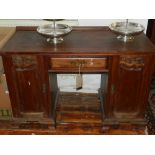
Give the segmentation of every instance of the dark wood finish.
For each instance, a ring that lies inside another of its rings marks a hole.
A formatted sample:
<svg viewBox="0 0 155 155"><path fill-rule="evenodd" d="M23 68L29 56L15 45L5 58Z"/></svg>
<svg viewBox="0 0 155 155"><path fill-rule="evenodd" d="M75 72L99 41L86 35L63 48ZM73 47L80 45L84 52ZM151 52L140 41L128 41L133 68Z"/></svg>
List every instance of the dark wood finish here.
<svg viewBox="0 0 155 155"><path fill-rule="evenodd" d="M127 118L130 122L130 118L143 118L146 107L146 103L148 99L149 91L149 87L146 87L150 85L150 79L147 78L151 76L150 70L151 66L150 61L151 61L150 57L134 56L121 56L117 67L117 75L115 75L116 80L113 84L111 89L112 93L114 93L114 103L113 113L114 117L117 117L122 119L126 119Z"/></svg>
<svg viewBox="0 0 155 155"><path fill-rule="evenodd" d="M55 111L59 93L57 83L56 73L66 73L79 72L79 66L80 64L83 72L102 73L100 93L101 107L103 126L108 123L113 124L127 123L127 122L139 124L141 123L145 123L144 115L148 100L150 86L154 67L155 47L144 34L137 36L133 42L124 43L116 39L116 35L111 32L107 27L75 27L71 33L64 38L64 42L55 46L46 42L46 38L40 35L35 31L35 27L30 28L17 28L17 31L0 52L3 58L5 71L8 84L14 117L20 119L24 116L29 116L28 121L35 121L32 116L38 117L37 121L34 126L41 126L40 120L50 122L48 121L56 119ZM72 117L68 112L66 117ZM76 116L76 113L71 114Z"/></svg>
<svg viewBox="0 0 155 155"><path fill-rule="evenodd" d="M24 53L30 53L37 54L41 53L46 54L52 54L54 57L54 54L59 57L64 57L64 55L69 54L68 56L71 57L75 55L75 54L80 57L82 57L86 54L88 56L99 57L105 55L120 55L120 52L124 52L121 54L131 54L131 50L133 54L137 52L139 53L137 54L144 53L150 53L154 54L154 47L147 37L143 34L140 35L135 38L134 42L125 44L116 39L116 35L111 32L108 28L100 27L86 27L84 28L76 27L69 35L65 36L64 40L65 40L63 43L56 46L50 44L46 42L46 38L38 34L36 31L20 29L17 29L16 33L13 36L1 51L1 53Z"/></svg>
<svg viewBox="0 0 155 155"><path fill-rule="evenodd" d="M132 125L128 124L112 125L106 125L103 127L102 125L86 124L88 125L78 124L70 124L64 125L66 124L60 125L58 125L56 129L47 127L46 124L42 124L36 123L32 124L32 122L30 125L22 123L22 125L18 126L16 125L18 124L11 122L13 121L0 121L0 135L35 135L33 134L40 135L144 135L145 133L146 126L142 125Z"/></svg>
<svg viewBox="0 0 155 155"><path fill-rule="evenodd" d="M42 57L33 55L12 55L14 56L8 55L10 56L5 56L3 57L4 61L4 65L6 72L7 78L11 77L8 81L9 88L10 94L10 96L12 100L13 113L15 117L27 116L30 115L30 117L34 116L39 117L43 116L48 117L50 117L50 110L51 106L47 104L47 100L45 95L47 90L46 89L46 84L44 81L44 76L39 76L45 74L44 72L43 59ZM12 93L12 89L14 89L13 91Z"/></svg>
<svg viewBox="0 0 155 155"><path fill-rule="evenodd" d="M52 72L56 72L57 70L57 72L61 71L62 72L66 70L67 68L67 72L80 72L78 71L83 72L87 72L85 71L90 72L90 71L92 72L94 71L95 72L97 71L102 72L107 70L108 68L107 58L51 58L51 70Z"/></svg>
<svg viewBox="0 0 155 155"><path fill-rule="evenodd" d="M99 102L98 96L97 94L93 94L75 93L71 93L67 92L65 93L61 93L59 97L59 101L57 107L57 124L66 123L64 124L75 123L88 123L86 124L93 123L91 124L97 123L101 125L102 123L102 117L100 101Z"/></svg>

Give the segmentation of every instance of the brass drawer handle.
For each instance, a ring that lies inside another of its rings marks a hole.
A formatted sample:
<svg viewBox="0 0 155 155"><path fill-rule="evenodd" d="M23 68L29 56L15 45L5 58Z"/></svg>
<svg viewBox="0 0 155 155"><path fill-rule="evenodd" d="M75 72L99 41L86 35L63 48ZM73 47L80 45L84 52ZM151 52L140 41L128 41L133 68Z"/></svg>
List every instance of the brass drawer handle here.
<svg viewBox="0 0 155 155"><path fill-rule="evenodd" d="M77 67L81 66L82 67L87 64L87 61L83 60L78 60L74 61L71 61L70 64L76 66Z"/></svg>

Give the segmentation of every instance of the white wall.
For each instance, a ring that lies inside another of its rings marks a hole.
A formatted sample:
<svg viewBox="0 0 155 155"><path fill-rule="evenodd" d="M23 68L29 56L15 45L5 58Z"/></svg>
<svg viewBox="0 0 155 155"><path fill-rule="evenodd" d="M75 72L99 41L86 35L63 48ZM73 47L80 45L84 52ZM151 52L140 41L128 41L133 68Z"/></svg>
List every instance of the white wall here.
<svg viewBox="0 0 155 155"><path fill-rule="evenodd" d="M76 25L83 26L107 26L111 24L112 22L121 21L125 21L125 19L81 19L75 20L77 19L66 19L68 20L60 21L60 23L68 24L72 26L78 26ZM14 19L8 20L1 19L0 22L0 26L34 26L46 24L49 24L50 22L43 20L39 19L35 19L19 20ZM134 22L140 23L141 24L146 28L147 28L147 24L148 20L146 19L129 19L129 21Z"/></svg>
<svg viewBox="0 0 155 155"><path fill-rule="evenodd" d="M109 26L111 23L121 21L125 21L125 19L78 19L79 26L104 26L102 25L107 26ZM129 19L129 22L134 22L142 24L145 28L145 32L146 32L148 21L148 19Z"/></svg>
<svg viewBox="0 0 155 155"><path fill-rule="evenodd" d="M6 20L4 19L0 19L0 26L12 27L21 26L38 26L46 24L48 24L52 23L51 21L47 21L42 19L10 19ZM71 25L69 26L73 26L78 25L78 20L74 19L66 19L68 20L57 21L57 23L61 23Z"/></svg>

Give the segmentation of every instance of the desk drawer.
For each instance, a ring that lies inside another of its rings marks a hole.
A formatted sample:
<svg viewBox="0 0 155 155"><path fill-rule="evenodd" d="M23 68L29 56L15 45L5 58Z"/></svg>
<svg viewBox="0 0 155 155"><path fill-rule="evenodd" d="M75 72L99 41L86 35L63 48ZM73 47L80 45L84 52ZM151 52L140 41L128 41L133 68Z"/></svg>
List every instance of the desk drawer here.
<svg viewBox="0 0 155 155"><path fill-rule="evenodd" d="M51 58L50 62L50 66L52 70L65 70L66 68L66 72L69 71L73 71L73 69L76 73L79 69L80 66L80 71L103 71L107 69L108 69L107 57L106 59L106 57L104 58Z"/></svg>

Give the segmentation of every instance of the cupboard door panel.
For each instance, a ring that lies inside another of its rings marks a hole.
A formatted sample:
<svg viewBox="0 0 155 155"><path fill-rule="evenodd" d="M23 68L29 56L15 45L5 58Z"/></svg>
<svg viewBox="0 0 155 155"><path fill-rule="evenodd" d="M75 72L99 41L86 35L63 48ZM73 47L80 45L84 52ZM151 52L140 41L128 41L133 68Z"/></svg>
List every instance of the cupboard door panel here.
<svg viewBox="0 0 155 155"><path fill-rule="evenodd" d="M48 81L45 79L48 79L48 73L45 69L44 62L44 58L41 56L23 54L21 55L16 54L14 55L10 55L3 57L6 76L7 78L7 82L9 86L9 92L13 112L13 116L16 118L21 117L50 117L51 115L51 107L48 101L47 95L48 91L46 87L48 85Z"/></svg>
<svg viewBox="0 0 155 155"><path fill-rule="evenodd" d="M27 55L13 55L12 58L12 60L14 68L14 73L16 81L20 103L19 105L20 111L21 114L26 113L31 113L42 112L43 114L44 107L43 109L44 103L44 99L43 95L42 88L43 83L40 75L41 75L40 65L39 63L39 59L37 56Z"/></svg>
<svg viewBox="0 0 155 155"><path fill-rule="evenodd" d="M42 99L41 84L40 84L41 82L38 75L36 67L32 69L23 71L16 71L17 81L18 88L19 92L20 100L21 98L21 103L20 108L22 112L39 112L43 111L42 104L43 103Z"/></svg>
<svg viewBox="0 0 155 155"><path fill-rule="evenodd" d="M119 75L117 88L117 92L115 98L115 105L114 114L115 112L117 116L118 112L120 115L126 113L134 115L138 114L140 109L139 110L140 102L140 95L141 87L143 79L143 70L139 71L134 71L126 70L122 68L120 68L119 71Z"/></svg>
<svg viewBox="0 0 155 155"><path fill-rule="evenodd" d="M149 89L151 73L151 57L147 56L125 55L124 56L120 56L120 57L114 65L118 65L114 67L115 69L114 74L111 75L114 77L111 77L112 81L110 87L113 100L112 98L111 100L111 104L113 108L111 108L111 117L118 119L125 120L144 119L145 108L146 108L149 93Z"/></svg>

